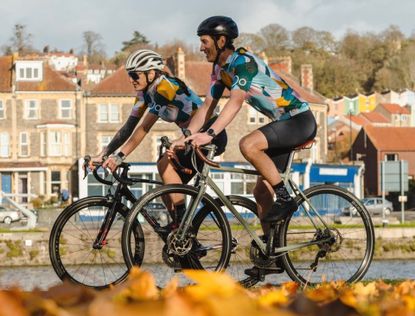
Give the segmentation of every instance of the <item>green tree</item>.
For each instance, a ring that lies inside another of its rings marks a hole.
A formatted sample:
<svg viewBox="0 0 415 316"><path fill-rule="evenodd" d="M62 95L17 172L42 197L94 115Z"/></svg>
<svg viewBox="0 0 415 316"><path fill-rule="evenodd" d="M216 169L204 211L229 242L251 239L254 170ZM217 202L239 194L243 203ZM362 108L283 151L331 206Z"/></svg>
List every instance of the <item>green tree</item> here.
<svg viewBox="0 0 415 316"><path fill-rule="evenodd" d="M133 31L133 37L131 40L122 42L123 47L122 47L121 51L130 52L134 51L141 48L147 47L150 42L146 37L146 36L137 31Z"/></svg>

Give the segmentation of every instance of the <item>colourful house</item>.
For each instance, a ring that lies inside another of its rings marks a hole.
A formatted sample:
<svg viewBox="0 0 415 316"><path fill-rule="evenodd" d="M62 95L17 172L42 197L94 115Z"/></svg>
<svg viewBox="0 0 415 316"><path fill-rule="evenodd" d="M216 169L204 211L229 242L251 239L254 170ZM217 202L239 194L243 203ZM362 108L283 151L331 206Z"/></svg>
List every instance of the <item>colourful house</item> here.
<svg viewBox="0 0 415 316"><path fill-rule="evenodd" d="M358 95L353 95L355 96L345 96L344 99L344 114L346 115L350 113L354 114L355 115L359 113L359 102Z"/></svg>

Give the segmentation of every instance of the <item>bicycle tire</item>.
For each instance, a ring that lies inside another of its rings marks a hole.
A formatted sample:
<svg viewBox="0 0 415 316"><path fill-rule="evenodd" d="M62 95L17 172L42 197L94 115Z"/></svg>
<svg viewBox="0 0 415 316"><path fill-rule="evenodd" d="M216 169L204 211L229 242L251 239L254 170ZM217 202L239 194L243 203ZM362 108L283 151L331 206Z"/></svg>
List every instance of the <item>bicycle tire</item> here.
<svg viewBox="0 0 415 316"><path fill-rule="evenodd" d="M335 241L331 247L323 243L288 252L281 258L286 271L291 279L304 285L320 283L324 281L332 281L343 280L350 283L359 281L363 278L369 267L373 257L375 238L373 225L369 214L357 197L345 189L334 185L318 185L304 190L305 195L312 205L319 208L319 213L324 219L330 228L330 232L335 236ZM279 245L285 246L294 244L300 241L310 241L310 236L315 239L316 231L312 225L310 230L306 230L310 223L310 217L302 215L308 207L306 202L301 196L297 196L296 200L300 208L281 226L279 233ZM312 271L309 264L315 260L317 252L324 247L330 248L324 257L320 258L316 270ZM355 216L344 216L346 208L356 209Z"/></svg>
<svg viewBox="0 0 415 316"><path fill-rule="evenodd" d="M189 201L195 198L199 192L197 188L188 185L172 184L155 188L144 195L132 206L131 211L127 217L122 233L122 247L126 265L130 268L138 263L143 263L142 268L152 272L155 278L157 287L164 287L173 276L177 277L181 286L189 283L185 276L181 274L181 269L203 269L213 271L222 271L227 267L230 255L231 238L231 234L228 222L223 212L216 203L213 198L206 194L202 196L201 204L197 207L197 212L192 220L192 245L190 251L182 256L175 254L172 260L165 247L166 243L154 230L153 227L147 224L143 224L145 250L144 257L137 258L137 252L134 257L131 252L134 247L134 241L131 241L132 224L148 203L163 203L163 197L172 194L182 194L187 197L186 202L188 207ZM201 209L210 210L210 212L203 213L211 217L201 218ZM215 234L211 234L212 230ZM201 229L203 222L203 229Z"/></svg>
<svg viewBox="0 0 415 316"><path fill-rule="evenodd" d="M244 273L246 269L252 268L253 264L250 257L252 239L243 226L229 210L226 214L230 225L232 237L232 247L230 260L226 272L229 275L243 286L248 288L253 286L259 282L258 278L249 276ZM235 195L225 196L244 218L248 225L258 234L263 234L257 212L257 206L255 202L246 197ZM227 209L219 198L215 199L215 201L225 212Z"/></svg>
<svg viewBox="0 0 415 316"><path fill-rule="evenodd" d="M58 276L62 280L68 280L76 284L80 284L97 289L102 289L119 283L125 280L128 275L128 270L123 260L120 236L121 226L129 210L124 204L116 205L116 212L121 215L116 218L106 239L107 243L100 250L91 248L102 221L98 219L103 217L105 212L111 207L113 202L102 196L91 196L77 201L65 208L57 218L52 228L49 240L49 254L52 266ZM135 221L133 231L137 246L135 251L143 253L143 233L139 223Z"/></svg>

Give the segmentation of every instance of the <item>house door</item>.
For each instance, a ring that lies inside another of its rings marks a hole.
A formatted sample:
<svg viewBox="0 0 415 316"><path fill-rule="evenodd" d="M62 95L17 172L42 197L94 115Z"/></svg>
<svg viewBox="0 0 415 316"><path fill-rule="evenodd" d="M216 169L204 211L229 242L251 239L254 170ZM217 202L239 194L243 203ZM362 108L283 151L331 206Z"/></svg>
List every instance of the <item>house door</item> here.
<svg viewBox="0 0 415 316"><path fill-rule="evenodd" d="M1 181L2 185L1 186L1 190L5 193L11 193L11 173L2 173L1 176Z"/></svg>
<svg viewBox="0 0 415 316"><path fill-rule="evenodd" d="M28 203L28 195L27 197L28 191L28 177L27 173L19 173L18 180L18 191L19 197L18 199L20 203Z"/></svg>

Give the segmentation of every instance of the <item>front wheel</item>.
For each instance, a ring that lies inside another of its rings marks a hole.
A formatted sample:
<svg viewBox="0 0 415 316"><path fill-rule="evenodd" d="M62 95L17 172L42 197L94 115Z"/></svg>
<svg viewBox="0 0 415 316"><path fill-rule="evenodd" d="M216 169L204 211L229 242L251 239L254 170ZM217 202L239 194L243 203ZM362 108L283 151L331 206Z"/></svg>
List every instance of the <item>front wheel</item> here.
<svg viewBox="0 0 415 316"><path fill-rule="evenodd" d="M155 277L157 286L164 287L174 276L178 277L180 286L190 283L182 273L182 269L202 269L210 271L221 271L225 269L229 261L231 242L231 237L229 225L223 212L211 197L205 193L196 206L196 210L191 222L190 228L182 241L177 232L177 227L173 227L171 224L163 227L159 223L153 224L144 221L152 205L156 203L164 205L166 210L171 210L169 203L173 194L185 203L185 207L188 211L198 195L198 189L187 185L166 185L152 190L143 195L133 206L131 212L128 216L122 232L122 240L123 252L126 264L130 268L134 265L140 265L144 269L150 271ZM132 237L132 223L138 218L143 221L142 226L144 232L145 250L143 256L137 257L138 253L132 254L135 247L135 241Z"/></svg>
<svg viewBox="0 0 415 316"><path fill-rule="evenodd" d="M315 284L328 281L344 280L348 282L355 282L361 280L367 271L373 257L375 240L373 224L367 210L353 194L342 188L332 185L322 185L312 187L304 191L306 199L300 196L297 197L298 209L281 227L279 233L280 246L294 246L302 242L316 242L315 244L289 251L282 258L286 271L293 280L303 284ZM345 210L356 209L355 215ZM322 221L318 217L315 212L319 214L326 225L322 225Z"/></svg>
<svg viewBox="0 0 415 316"><path fill-rule="evenodd" d="M49 254L52 265L56 273L61 280L66 280L93 288L100 289L122 282L128 275L128 269L124 262L121 247L121 231L124 221L129 210L124 204L117 204L115 208L116 213L114 221L101 248L94 247L93 245L106 214L112 210L113 201L104 197L96 196L82 199L65 208L54 223L49 240ZM143 252L143 233L138 222L134 222L132 232L137 246L135 251Z"/></svg>

